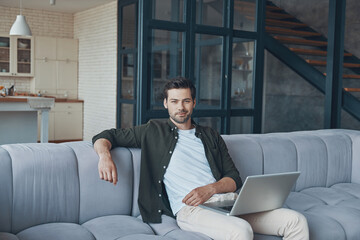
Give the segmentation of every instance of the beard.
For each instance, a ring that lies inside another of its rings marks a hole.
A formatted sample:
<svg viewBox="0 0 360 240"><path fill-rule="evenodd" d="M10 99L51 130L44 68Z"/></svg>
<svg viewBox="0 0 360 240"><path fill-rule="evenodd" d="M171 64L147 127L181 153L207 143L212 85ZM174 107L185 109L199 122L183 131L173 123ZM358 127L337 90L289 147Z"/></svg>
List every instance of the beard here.
<svg viewBox="0 0 360 240"><path fill-rule="evenodd" d="M174 114L170 114L170 118L174 120L176 123L181 124L185 123L186 122L190 119L191 115L191 114L186 111L181 111L183 112L179 112ZM179 116L176 115L181 114L183 113L187 114L183 117Z"/></svg>

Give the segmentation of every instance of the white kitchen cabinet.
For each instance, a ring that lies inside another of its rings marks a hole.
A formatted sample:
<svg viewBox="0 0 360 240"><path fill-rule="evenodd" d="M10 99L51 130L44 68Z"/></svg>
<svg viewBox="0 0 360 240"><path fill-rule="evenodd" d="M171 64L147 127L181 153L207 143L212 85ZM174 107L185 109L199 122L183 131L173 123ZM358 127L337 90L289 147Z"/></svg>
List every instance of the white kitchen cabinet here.
<svg viewBox="0 0 360 240"><path fill-rule="evenodd" d="M83 124L82 117L82 113L83 103L56 103L54 109L55 125L54 130L55 140L78 140L82 139Z"/></svg>
<svg viewBox="0 0 360 240"><path fill-rule="evenodd" d="M49 141L57 142L61 142L69 140L81 140L83 137L83 102L55 102L54 106L51 110L49 114ZM40 122L38 119L38 126Z"/></svg>
<svg viewBox="0 0 360 240"><path fill-rule="evenodd" d="M78 61L78 47L77 40L75 39L61 38L57 38L56 41L56 58L57 60L68 61Z"/></svg>
<svg viewBox="0 0 360 240"><path fill-rule="evenodd" d="M56 94L57 82L56 83L57 77L56 61L46 60L48 61L42 60L36 60L36 64L35 71L36 72L35 77L33 84L35 84L34 88L38 91L35 92L41 91L44 94Z"/></svg>
<svg viewBox="0 0 360 240"><path fill-rule="evenodd" d="M76 99L77 97L78 72L77 51L77 40L75 39L56 38L46 37L35 37L36 45L35 52L36 62L35 77L31 84L31 91L35 92L39 92L44 95L57 95L57 97L72 98Z"/></svg>
<svg viewBox="0 0 360 240"><path fill-rule="evenodd" d="M4 34L0 34L0 76L9 76L26 77L30 77L34 75L34 42L32 37L23 37L11 36Z"/></svg>
<svg viewBox="0 0 360 240"><path fill-rule="evenodd" d="M69 61L57 61L57 87L58 89L71 90L76 90L77 88L77 62Z"/></svg>
<svg viewBox="0 0 360 240"><path fill-rule="evenodd" d="M35 59L40 60L45 60L43 61L52 60L56 60L56 38L50 37L37 36L39 37L35 37Z"/></svg>

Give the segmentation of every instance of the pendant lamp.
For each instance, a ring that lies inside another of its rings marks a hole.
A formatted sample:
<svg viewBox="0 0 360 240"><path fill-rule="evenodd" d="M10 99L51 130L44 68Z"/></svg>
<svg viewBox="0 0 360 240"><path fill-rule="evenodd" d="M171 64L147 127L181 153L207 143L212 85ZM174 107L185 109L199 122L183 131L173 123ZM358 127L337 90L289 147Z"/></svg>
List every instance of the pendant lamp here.
<svg viewBox="0 0 360 240"><path fill-rule="evenodd" d="M25 36L31 36L32 34L30 29L26 21L25 16L22 15L22 1L20 0L20 15L17 15L17 17L15 21L10 30L10 35Z"/></svg>

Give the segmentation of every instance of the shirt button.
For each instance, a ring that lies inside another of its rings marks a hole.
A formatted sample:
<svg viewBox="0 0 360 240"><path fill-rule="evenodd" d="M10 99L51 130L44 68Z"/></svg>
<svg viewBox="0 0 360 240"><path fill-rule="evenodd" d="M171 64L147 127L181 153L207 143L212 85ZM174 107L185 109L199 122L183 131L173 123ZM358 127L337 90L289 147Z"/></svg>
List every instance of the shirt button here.
<svg viewBox="0 0 360 240"><path fill-rule="evenodd" d="M164 169L166 169L166 166L163 166Z"/></svg>
<svg viewBox="0 0 360 240"><path fill-rule="evenodd" d="M158 210L158 213L161 213L161 210Z"/></svg>
<svg viewBox="0 0 360 240"><path fill-rule="evenodd" d="M177 135L176 137L175 135L175 139L178 139Z"/></svg>
<svg viewBox="0 0 360 240"><path fill-rule="evenodd" d="M159 180L158 183L161 184L161 180Z"/></svg>
<svg viewBox="0 0 360 240"><path fill-rule="evenodd" d="M160 199L162 195L160 193L159 195Z"/></svg>
<svg viewBox="0 0 360 240"><path fill-rule="evenodd" d="M169 154L172 154L172 151L169 151Z"/></svg>

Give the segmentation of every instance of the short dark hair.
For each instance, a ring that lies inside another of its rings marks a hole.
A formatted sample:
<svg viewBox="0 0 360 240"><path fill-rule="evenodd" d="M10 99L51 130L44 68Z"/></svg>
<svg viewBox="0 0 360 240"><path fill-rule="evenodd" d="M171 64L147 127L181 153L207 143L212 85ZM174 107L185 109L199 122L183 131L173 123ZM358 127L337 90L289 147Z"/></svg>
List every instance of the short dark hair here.
<svg viewBox="0 0 360 240"><path fill-rule="evenodd" d="M192 82L188 79L184 77L177 77L170 79L165 85L163 91L163 98L166 99L168 98L168 90L175 89L190 89L192 99L195 100L196 96L196 89Z"/></svg>

